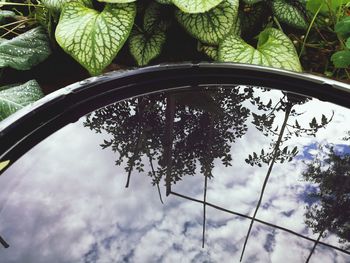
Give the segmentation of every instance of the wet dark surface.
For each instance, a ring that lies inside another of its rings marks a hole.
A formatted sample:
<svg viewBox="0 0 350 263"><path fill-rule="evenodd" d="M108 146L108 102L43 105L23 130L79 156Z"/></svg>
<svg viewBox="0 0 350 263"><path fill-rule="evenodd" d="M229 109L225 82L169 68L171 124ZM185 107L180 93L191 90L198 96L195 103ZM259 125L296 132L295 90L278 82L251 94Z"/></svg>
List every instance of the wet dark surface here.
<svg viewBox="0 0 350 263"><path fill-rule="evenodd" d="M0 262L238 262L242 256L242 262L322 262L350 262L350 110L330 103L285 94L280 91L243 87L212 87L149 95L131 99L105 107L56 132L28 152L0 176L0 236L9 244L8 248L0 247Z"/></svg>

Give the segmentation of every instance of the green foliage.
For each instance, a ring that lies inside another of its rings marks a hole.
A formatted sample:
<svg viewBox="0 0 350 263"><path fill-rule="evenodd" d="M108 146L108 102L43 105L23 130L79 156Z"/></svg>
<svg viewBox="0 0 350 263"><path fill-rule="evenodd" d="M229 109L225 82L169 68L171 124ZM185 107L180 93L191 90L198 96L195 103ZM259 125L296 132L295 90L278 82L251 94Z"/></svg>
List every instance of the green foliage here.
<svg viewBox="0 0 350 263"><path fill-rule="evenodd" d="M63 7L66 3L73 2L69 0L42 0L42 4L49 10L52 12L57 13L61 12L61 11ZM91 2L90 0L75 0L75 2L79 2L89 6L92 7Z"/></svg>
<svg viewBox="0 0 350 263"><path fill-rule="evenodd" d="M297 71L302 71L301 66L293 44L290 39L279 30L272 28L268 28L259 34L257 49L247 43L240 37L236 35L231 35L222 42L219 47L219 60L225 62L233 62L253 64L271 67L275 67L288 70Z"/></svg>
<svg viewBox="0 0 350 263"><path fill-rule="evenodd" d="M0 43L0 68L9 67L20 70L27 70L31 68L39 63L43 61L49 56L51 52L48 38L45 32L42 27L37 27L25 33L13 38L9 40L2 40Z"/></svg>
<svg viewBox="0 0 350 263"><path fill-rule="evenodd" d="M331 59L335 66L335 67L340 68L348 68L350 65L350 51L348 50L342 50L337 52L332 55Z"/></svg>
<svg viewBox="0 0 350 263"><path fill-rule="evenodd" d="M214 46L203 44L200 42L198 42L197 48L199 52L201 52L205 53L208 57L214 60L218 60L218 47L216 46Z"/></svg>
<svg viewBox="0 0 350 263"><path fill-rule="evenodd" d="M238 0L225 0L214 8L204 13L196 14L191 14L185 13L179 10L176 11L176 17L180 24L192 35L199 40L205 43L212 44L218 44L230 31L233 25L237 18L238 10Z"/></svg>
<svg viewBox="0 0 350 263"><path fill-rule="evenodd" d="M128 3L135 2L138 0L97 0L101 2L112 3Z"/></svg>
<svg viewBox="0 0 350 263"><path fill-rule="evenodd" d="M133 3L129 4L107 4L101 13L81 3L74 2L64 6L59 22L57 26L55 35L57 41L62 48L88 70L91 75L96 75L101 74L102 70L110 64L127 39L131 30L136 12L136 7Z"/></svg>
<svg viewBox="0 0 350 263"><path fill-rule="evenodd" d="M303 7L301 4L297 5L292 5L291 1L285 0L274 0L272 3L272 9L274 14L278 19L279 21L289 25L296 28L305 29L309 26L306 20L305 11L304 12Z"/></svg>
<svg viewBox="0 0 350 263"><path fill-rule="evenodd" d="M34 79L21 85L11 85L0 87L0 120L1 120L12 114L18 110L31 103L43 97L43 94L38 83Z"/></svg>
<svg viewBox="0 0 350 263"><path fill-rule="evenodd" d="M303 67L305 71L315 72L343 80L350 80L349 63L350 42L349 19L349 0L295 0L291 1L283 0L123 0L29 0L25 2L16 1L12 2L0 0L0 68L3 76L7 76L9 67L19 70L30 70L49 56L51 45L54 56L60 56L62 50L75 60L92 75L100 74L106 69L135 66L144 66L154 62L175 62L185 60L208 60L255 64L301 72ZM126 41L128 45L124 48Z"/></svg>
<svg viewBox="0 0 350 263"><path fill-rule="evenodd" d="M350 3L350 0L308 0L306 5L307 9L313 13L316 13L319 8L320 8L321 13L336 12L338 8L345 4Z"/></svg>
<svg viewBox="0 0 350 263"><path fill-rule="evenodd" d="M11 11L5 10L0 10L0 23L3 23L4 22L6 18L14 17L15 15L15 13Z"/></svg>
<svg viewBox="0 0 350 263"><path fill-rule="evenodd" d="M252 5L263 1L264 0L243 0L244 3Z"/></svg>
<svg viewBox="0 0 350 263"><path fill-rule="evenodd" d="M159 55L161 51L163 44L165 43L166 37L165 33L159 29L154 31L152 33L142 32L138 31L140 30L135 29L132 33L130 39L130 51L139 66L144 66L148 64L151 60Z"/></svg>
<svg viewBox="0 0 350 263"><path fill-rule="evenodd" d="M332 55L331 60L336 68L349 68L350 64L350 17L346 17L342 19L335 25L335 31L338 35L339 39L343 40L345 43L343 46L342 50L338 51ZM346 37L348 39L345 41Z"/></svg>
<svg viewBox="0 0 350 263"><path fill-rule="evenodd" d="M167 21L162 18L161 13L161 5L157 3L151 3L146 9L143 21L143 29L135 28L132 32L129 42L130 51L139 66L144 66L148 64L152 59L160 55L163 46L166 40L166 30L168 26Z"/></svg>
<svg viewBox="0 0 350 263"><path fill-rule="evenodd" d="M157 0L155 1L161 4L172 4L172 0Z"/></svg>
<svg viewBox="0 0 350 263"><path fill-rule="evenodd" d="M335 26L335 32L339 34L344 37L350 37L350 17L346 17L338 22Z"/></svg>
<svg viewBox="0 0 350 263"><path fill-rule="evenodd" d="M173 3L182 11L186 13L203 13L213 8L222 2L224 0L172 0Z"/></svg>

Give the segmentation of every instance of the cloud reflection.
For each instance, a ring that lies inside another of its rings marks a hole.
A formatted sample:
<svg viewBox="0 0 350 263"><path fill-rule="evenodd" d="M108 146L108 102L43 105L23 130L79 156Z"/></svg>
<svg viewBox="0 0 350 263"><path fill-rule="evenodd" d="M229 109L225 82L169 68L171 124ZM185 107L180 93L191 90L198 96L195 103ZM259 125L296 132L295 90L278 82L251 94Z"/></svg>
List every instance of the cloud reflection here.
<svg viewBox="0 0 350 263"><path fill-rule="evenodd" d="M122 163L115 166L116 155L113 151L101 149L100 145L104 140L112 138L106 132L94 133L83 126L85 117L78 122L68 125L39 144L9 168L0 178L2 189L0 193L0 232L10 245L8 249L0 248L1 262L26 262L30 263L55 262L238 262L250 220L207 206L206 220L205 249L201 249L202 239L203 204L184 199L171 194L165 198L165 177L159 183L164 203L160 202L157 191L146 171L151 170L150 164L145 161L144 172L133 171L129 188L124 188L128 173ZM316 144L334 144L341 153L349 150L342 139L350 128L339 124L350 123L349 110L326 103L313 100L298 106L298 111L305 112L299 123L304 126L315 116L320 116L320 102L325 115L334 111L334 118L325 129L320 129L316 136L293 137L284 143L292 148L297 145L300 153L291 162L275 165L257 215L258 219L286 228L314 239L318 237L305 223L305 207L314 202L306 193L317 190L319 185L302 180L305 163L313 158ZM226 167L220 158L213 160L212 178L208 181L207 202L249 216L253 215L266 172L266 167L250 166L245 161L248 155L269 148L272 137L264 136L252 123L254 118L250 115L246 120L247 130L230 143L231 166ZM313 242L255 221L243 262L304 262L309 255ZM172 185L171 191L199 200L203 199L204 178L198 165L193 176L186 176ZM310 263L322 257L322 262L349 262L350 256L319 244ZM283 96L280 92L272 91L267 93L257 91L263 100L275 102ZM337 236L329 235L321 241L335 246L340 246ZM258 108L247 101L241 104L252 112L259 112ZM276 112L275 122L282 122L284 111ZM155 169L159 166L154 161ZM195 164L200 162L198 157Z"/></svg>

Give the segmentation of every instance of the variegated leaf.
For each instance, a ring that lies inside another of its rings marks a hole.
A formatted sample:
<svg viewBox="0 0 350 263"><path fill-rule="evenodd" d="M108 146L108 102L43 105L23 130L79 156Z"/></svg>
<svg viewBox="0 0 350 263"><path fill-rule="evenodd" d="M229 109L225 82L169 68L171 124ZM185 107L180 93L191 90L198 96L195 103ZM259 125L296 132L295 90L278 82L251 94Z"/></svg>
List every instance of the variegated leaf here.
<svg viewBox="0 0 350 263"><path fill-rule="evenodd" d="M197 49L199 52L203 52L205 54L210 58L213 60L218 60L218 47L216 46L214 46L203 44L199 42L198 41Z"/></svg>
<svg viewBox="0 0 350 263"><path fill-rule="evenodd" d="M172 0L173 3L182 11L186 13L202 13L206 12L215 7L223 1L224 0Z"/></svg>
<svg viewBox="0 0 350 263"><path fill-rule="evenodd" d="M138 0L98 0L99 2L114 3L128 3L135 2Z"/></svg>
<svg viewBox="0 0 350 263"><path fill-rule="evenodd" d="M52 12L57 13L61 12L61 10L66 3L68 3L73 2L70 0L42 0L42 5L44 6ZM75 2L80 2L92 8L92 5L91 0L75 0Z"/></svg>
<svg viewBox="0 0 350 263"><path fill-rule="evenodd" d="M182 26L192 35L199 40L204 43L211 44L218 44L230 31L233 25L237 18L239 1L237 0L225 0L214 8L207 12L199 14L190 14L182 12L179 10L176 11L176 15L177 19Z"/></svg>
<svg viewBox="0 0 350 263"><path fill-rule="evenodd" d="M155 1L161 4L172 4L172 0L157 0Z"/></svg>
<svg viewBox="0 0 350 263"><path fill-rule="evenodd" d="M264 1L265 0L243 0L244 3L251 5Z"/></svg>
<svg viewBox="0 0 350 263"><path fill-rule="evenodd" d="M129 42L130 51L139 66L143 66L147 65L150 61L156 57L161 53L162 47L165 42L166 38L165 32L160 29L156 29L151 33L145 32L141 32L135 29L132 33L130 37Z"/></svg>
<svg viewBox="0 0 350 263"><path fill-rule="evenodd" d="M308 24L306 20L306 12L303 7L301 3L293 4L286 0L274 0L272 3L272 9L274 14L280 22L282 22L290 26L301 29L307 29L308 25Z"/></svg>
<svg viewBox="0 0 350 263"><path fill-rule="evenodd" d="M219 61L228 62L246 63L278 68L294 71L301 72L302 70L299 59L293 44L290 39L279 30L273 28L269 28L260 33L258 41L257 49L246 43L240 36L230 35L219 45Z"/></svg>
<svg viewBox="0 0 350 263"><path fill-rule="evenodd" d="M263 3L259 2L259 3L252 5L246 5L240 6L239 15L240 20L241 24L241 30L243 34L251 35L254 36L259 32L261 31L261 27L266 21L266 16L264 16L266 5Z"/></svg>
<svg viewBox="0 0 350 263"><path fill-rule="evenodd" d="M0 120L4 119L18 110L39 99L43 97L43 94L38 83L34 80L31 80L21 85L15 86L14 85L8 86L0 87Z"/></svg>
<svg viewBox="0 0 350 263"><path fill-rule="evenodd" d="M34 66L45 60L51 53L48 36L43 28L37 27L9 40L4 40L0 41L0 68L6 67L10 67L19 70L29 70Z"/></svg>
<svg viewBox="0 0 350 263"><path fill-rule="evenodd" d="M170 23L170 21L169 17L165 17L164 12L164 7L160 4L156 2L151 2L145 11L143 22L143 27L145 31L150 32L151 32L157 28L162 29L160 30L165 30L169 27Z"/></svg>
<svg viewBox="0 0 350 263"><path fill-rule="evenodd" d="M91 75L97 75L101 73L104 68L110 64L126 41L130 33L134 20L136 12L136 7L135 3L123 4L106 4L102 12L97 11L89 8L83 4L78 2L73 2L64 6L55 34L57 41L62 48L88 70Z"/></svg>

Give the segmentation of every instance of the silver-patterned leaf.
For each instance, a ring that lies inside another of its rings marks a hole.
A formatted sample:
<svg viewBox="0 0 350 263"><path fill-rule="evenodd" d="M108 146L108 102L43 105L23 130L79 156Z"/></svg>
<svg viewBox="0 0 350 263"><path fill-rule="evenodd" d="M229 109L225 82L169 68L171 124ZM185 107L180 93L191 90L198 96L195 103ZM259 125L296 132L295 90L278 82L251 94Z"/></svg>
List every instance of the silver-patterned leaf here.
<svg viewBox="0 0 350 263"><path fill-rule="evenodd" d="M157 0L155 1L161 4L168 4L166 5L172 4L172 0Z"/></svg>
<svg viewBox="0 0 350 263"><path fill-rule="evenodd" d="M274 14L279 21L293 27L301 29L307 29L308 25L307 21L306 20L306 12L303 7L301 3L293 4L286 0L274 0L272 3L272 9Z"/></svg>
<svg viewBox="0 0 350 263"><path fill-rule="evenodd" d="M52 12L57 13L61 12L62 9L65 4L68 3L73 2L70 0L42 0L42 5L44 6ZM91 0L73 0L76 2L80 2L84 4L90 6L88 7L92 7Z"/></svg>
<svg viewBox="0 0 350 263"><path fill-rule="evenodd" d="M182 11L186 13L202 13L206 12L215 7L223 1L224 0L172 0L173 3Z"/></svg>
<svg viewBox="0 0 350 263"><path fill-rule="evenodd" d="M179 10L176 11L176 15L177 19L182 26L193 36L199 40L204 43L211 44L218 44L230 31L233 25L237 18L239 1L237 0L225 0L214 8L207 12L198 14L190 14L182 12Z"/></svg>
<svg viewBox="0 0 350 263"><path fill-rule="evenodd" d="M0 121L12 114L18 110L39 99L43 97L43 94L38 83L34 80L31 80L21 85L15 86L8 86L0 87Z"/></svg>
<svg viewBox="0 0 350 263"><path fill-rule="evenodd" d="M9 40L4 40L0 42L0 68L6 67L10 67L19 70L28 70L34 66L45 60L51 53L48 36L43 28L37 27Z"/></svg>
<svg viewBox="0 0 350 263"><path fill-rule="evenodd" d="M279 30L272 28L268 28L259 34L258 44L256 49L250 45L246 43L240 36L230 35L219 45L219 61L226 62L231 62L253 64L284 69L294 71L301 72L302 70L299 59L293 44L290 39Z"/></svg>
<svg viewBox="0 0 350 263"><path fill-rule="evenodd" d="M99 2L114 3L128 3L135 2L138 0L98 0Z"/></svg>
<svg viewBox="0 0 350 263"><path fill-rule="evenodd" d="M252 5L263 1L264 0L244 0L242 1L246 4Z"/></svg>
<svg viewBox="0 0 350 263"><path fill-rule="evenodd" d="M61 47L84 67L88 70L91 75L97 75L101 73L104 68L110 64L124 44L130 33L136 13L136 7L135 3L123 4L107 4L101 13L78 2L73 2L64 6L55 34L57 41Z"/></svg>
<svg viewBox="0 0 350 263"><path fill-rule="evenodd" d="M203 52L205 54L210 58L213 60L218 60L218 47L216 46L214 46L203 44L199 42L198 41L197 49L199 52Z"/></svg>
<svg viewBox="0 0 350 263"><path fill-rule="evenodd" d="M171 20L162 13L164 7L160 4L156 2L151 2L147 8L146 8L143 21L143 27L145 31L150 32L151 32L157 28L164 30L165 30L169 27L170 23Z"/></svg>
<svg viewBox="0 0 350 263"><path fill-rule="evenodd" d="M166 39L166 35L164 31L160 29L156 29L151 33L145 32L141 32L135 29L132 33L129 39L129 45L130 51L139 66L143 66L147 65L150 61L156 57L161 53L162 47Z"/></svg>

